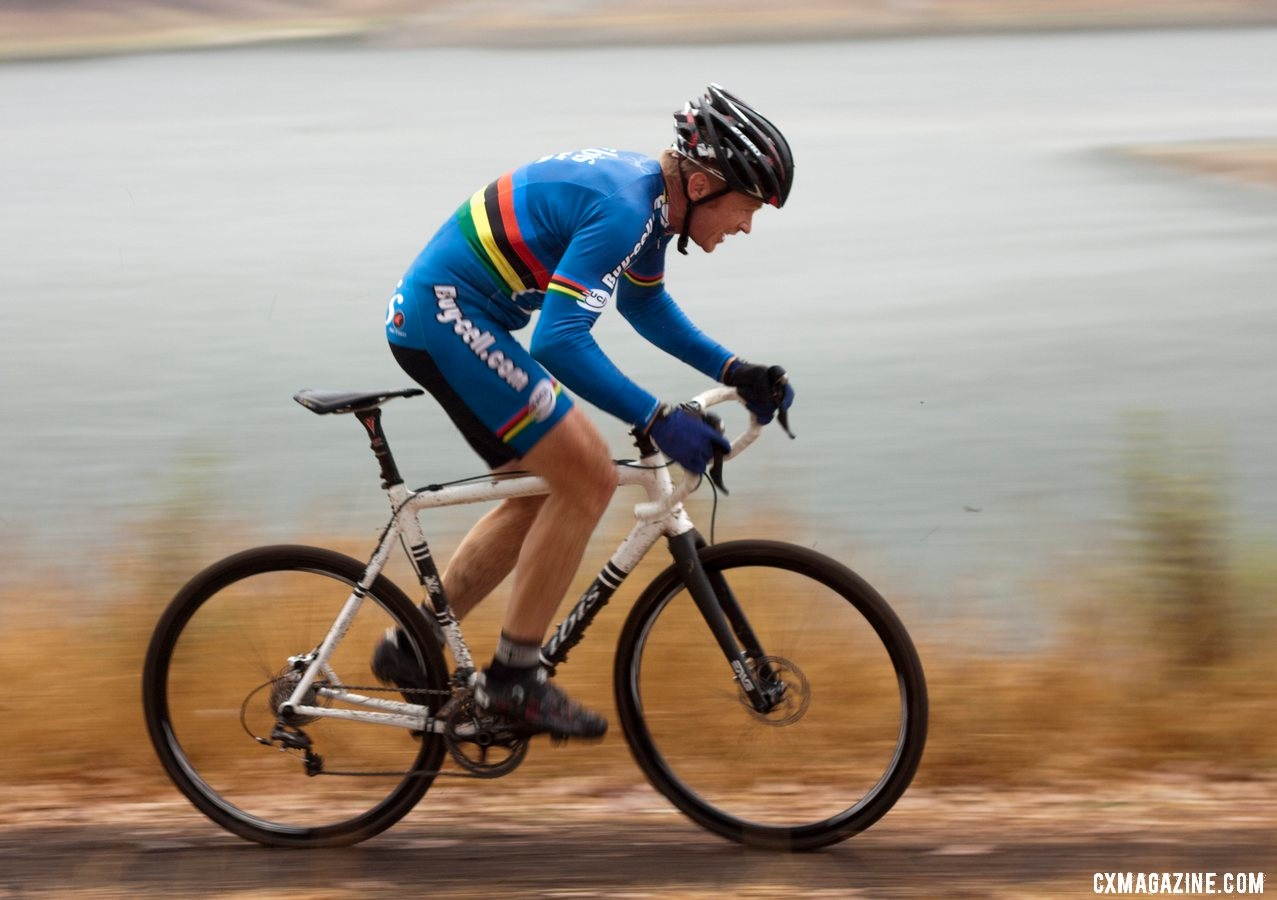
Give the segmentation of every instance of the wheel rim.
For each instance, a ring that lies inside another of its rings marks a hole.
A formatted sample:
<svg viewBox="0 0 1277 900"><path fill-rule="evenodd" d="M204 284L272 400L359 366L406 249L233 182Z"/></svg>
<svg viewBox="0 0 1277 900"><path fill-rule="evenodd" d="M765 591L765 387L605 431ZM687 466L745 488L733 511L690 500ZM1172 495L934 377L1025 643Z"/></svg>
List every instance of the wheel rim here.
<svg viewBox="0 0 1277 900"><path fill-rule="evenodd" d="M424 741L402 728L327 719L300 724L329 772L394 773L328 777L308 775L303 754L263 745L257 738L269 738L277 719L272 703L288 692L276 688L282 673L288 678L288 660L315 650L352 590L351 578L307 568L274 569L240 576L212 592L178 624L163 659L157 747L182 790L218 823L264 842L319 839L326 835L354 837L377 826L394 809L396 818L411 807L429 785L429 778L410 772L434 769L442 752L440 739L427 735ZM368 695L399 699L399 695L384 692L370 671L369 661L374 643L400 617L374 593L367 598L331 660L332 676Z"/></svg>
<svg viewBox="0 0 1277 900"><path fill-rule="evenodd" d="M683 810L703 824L737 838L790 840L868 826L908 782L917 760L905 761L906 739L919 711L910 709L902 660L892 658L873 624L846 598L847 586L829 582L783 560L758 560L756 564L738 560L706 565L708 570L722 573L770 656L780 658L806 685L798 712L761 715L747 707L689 594L677 583L663 593L637 635L629 688L637 714L626 730L655 766L654 780Z"/></svg>

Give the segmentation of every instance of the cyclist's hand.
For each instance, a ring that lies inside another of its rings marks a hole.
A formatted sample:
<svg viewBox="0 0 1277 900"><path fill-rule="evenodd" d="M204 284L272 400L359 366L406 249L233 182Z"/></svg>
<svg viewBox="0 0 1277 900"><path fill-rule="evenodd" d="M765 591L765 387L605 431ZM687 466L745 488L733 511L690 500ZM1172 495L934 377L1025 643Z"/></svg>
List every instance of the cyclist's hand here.
<svg viewBox="0 0 1277 900"><path fill-rule="evenodd" d="M768 367L747 362L738 358L729 367L722 380L725 385L736 388L747 408L757 419L760 424L768 424L778 411L787 410L793 402L794 391L783 368L775 365Z"/></svg>
<svg viewBox="0 0 1277 900"><path fill-rule="evenodd" d="M715 448L725 455L731 452L731 445L718 428L708 422L702 411L684 406L674 407L665 406L658 413L647 431L662 452L687 470L698 475L703 474L715 455Z"/></svg>

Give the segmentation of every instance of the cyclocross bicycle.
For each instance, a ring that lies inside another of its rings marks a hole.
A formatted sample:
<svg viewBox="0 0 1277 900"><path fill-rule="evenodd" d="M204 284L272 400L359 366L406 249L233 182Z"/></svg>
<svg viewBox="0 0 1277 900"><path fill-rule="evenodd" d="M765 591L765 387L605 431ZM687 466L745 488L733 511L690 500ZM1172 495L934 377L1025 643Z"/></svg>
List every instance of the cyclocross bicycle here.
<svg viewBox="0 0 1277 900"><path fill-rule="evenodd" d="M147 731L165 769L180 791L214 822L237 835L270 846L315 847L353 844L386 830L414 808L439 774L495 778L514 770L527 755L530 735L517 724L484 714L472 700L473 659L446 597L418 515L425 509L547 493L546 482L529 474L483 477L410 491L399 474L380 419L383 403L424 393L415 389L374 393L302 391L294 399L317 414L352 413L368 433L392 514L368 563L331 550L297 545L268 546L237 553L198 573L171 601L152 635L142 680ZM543 647L543 662L552 675L641 559L664 536L674 561L639 594L620 633L614 664L614 696L625 741L651 784L694 822L733 841L788 850L813 849L842 840L877 822L906 791L922 756L927 727L927 695L921 663L905 627L878 593L845 566L808 548L770 540L742 540L710 545L697 532L682 501L701 480L690 476L675 484L663 455L645 437L636 437L640 459L616 462L620 484L645 490L632 530ZM385 688L370 673L370 656L377 639L393 626L401 628L425 678L423 688ZM419 607L381 572L398 541L403 545L425 596ZM691 402L702 410L738 397L733 389L714 388ZM727 458L740 454L762 431L753 420Z"/></svg>

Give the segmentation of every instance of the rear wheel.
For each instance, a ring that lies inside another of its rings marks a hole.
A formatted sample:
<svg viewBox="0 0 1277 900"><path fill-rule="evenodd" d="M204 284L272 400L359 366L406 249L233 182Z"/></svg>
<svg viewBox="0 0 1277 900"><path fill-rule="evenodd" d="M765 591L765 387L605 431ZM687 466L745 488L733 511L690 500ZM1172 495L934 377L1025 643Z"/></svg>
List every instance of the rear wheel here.
<svg viewBox="0 0 1277 900"><path fill-rule="evenodd" d="M313 716L280 721L279 708L291 696L305 668L305 657L318 649L364 572L365 564L332 551L298 546L274 546L245 551L213 565L192 579L173 600L157 626L148 651L143 678L144 711L149 734L163 766L181 792L214 822L239 836L268 845L313 847L353 844L383 831L409 812L429 787L446 750L441 735L396 726ZM382 688L370 672L372 648L390 625L402 628L425 677L425 689L410 694L411 701L436 712L447 699L448 679L445 661L418 608L386 578L376 579L347 632L333 651L327 672L305 696L306 705L351 708L331 693L337 683L364 696L400 701L400 693ZM322 775L315 774L315 757L322 758ZM328 773L354 773L349 777L326 777Z"/></svg>
<svg viewBox="0 0 1277 900"><path fill-rule="evenodd" d="M751 661L749 676L781 697L774 709L762 714L752 708L676 569L662 572L638 600L623 629L616 658L615 692L622 725L635 758L653 785L689 817L715 833L745 843L799 851L838 842L870 826L890 809L907 788L921 759L927 730L927 693L920 661L903 624L876 591L842 564L802 547L769 541L739 541L702 549L700 561L720 597L733 596L763 654Z"/></svg>

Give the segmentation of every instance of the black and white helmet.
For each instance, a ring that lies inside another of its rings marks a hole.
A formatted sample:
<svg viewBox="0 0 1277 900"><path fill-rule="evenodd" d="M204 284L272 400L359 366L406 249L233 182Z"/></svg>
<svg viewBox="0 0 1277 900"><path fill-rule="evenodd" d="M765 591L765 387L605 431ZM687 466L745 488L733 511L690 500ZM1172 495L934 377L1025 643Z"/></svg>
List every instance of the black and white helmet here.
<svg viewBox="0 0 1277 900"><path fill-rule="evenodd" d="M673 114L676 121L674 151L719 175L731 189L749 195L778 208L784 205L791 189L793 177L793 160L789 145L779 130L765 117L717 84L710 84L705 95L688 102L682 111Z"/></svg>

